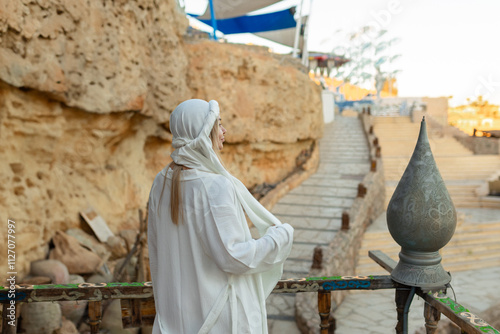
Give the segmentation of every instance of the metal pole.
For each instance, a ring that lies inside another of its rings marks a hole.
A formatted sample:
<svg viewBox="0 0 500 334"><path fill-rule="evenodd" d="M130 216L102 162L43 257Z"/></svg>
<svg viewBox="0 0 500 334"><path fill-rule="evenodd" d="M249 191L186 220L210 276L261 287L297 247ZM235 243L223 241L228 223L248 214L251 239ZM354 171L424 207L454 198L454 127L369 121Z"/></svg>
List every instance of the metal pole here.
<svg viewBox="0 0 500 334"><path fill-rule="evenodd" d="M217 40L216 32L217 30L217 25L214 8L213 4L213 0L209 0L209 3L211 15L211 22L213 29L213 33L212 38L215 40Z"/></svg>
<svg viewBox="0 0 500 334"><path fill-rule="evenodd" d="M302 64L308 67L309 65L308 46L307 48L308 39L309 25L310 25L312 10L312 1L314 0L310 0L309 5L309 14L304 33L303 42L303 43Z"/></svg>
<svg viewBox="0 0 500 334"><path fill-rule="evenodd" d="M409 309L416 291L416 287L412 287L409 295L407 300L405 304L403 320L403 334L408 334L408 317Z"/></svg>
<svg viewBox="0 0 500 334"><path fill-rule="evenodd" d="M299 13L299 17L297 22L295 35L294 46L292 55L293 57L297 57L297 52L299 39L302 22L302 14L303 4L303 0L301 0L300 10Z"/></svg>

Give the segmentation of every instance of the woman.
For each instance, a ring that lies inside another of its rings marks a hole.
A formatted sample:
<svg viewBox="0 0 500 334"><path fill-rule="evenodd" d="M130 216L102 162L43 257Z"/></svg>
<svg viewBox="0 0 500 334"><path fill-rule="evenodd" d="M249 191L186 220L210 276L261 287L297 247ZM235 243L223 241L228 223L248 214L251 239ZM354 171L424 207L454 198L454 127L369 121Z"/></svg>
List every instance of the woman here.
<svg viewBox="0 0 500 334"><path fill-rule="evenodd" d="M264 302L281 276L284 262L290 252L293 239L293 228L287 224L282 224L255 199L241 182L228 173L220 161L217 152L223 148L225 130L220 123L219 108L217 101L189 100L180 104L170 116L170 127L173 137L172 145L175 150L171 155L173 163L166 167L156 176L151 189L149 200L148 239L151 272L153 282L156 312L153 333L191 334L196 333L267 333L267 317ZM257 228L262 237L256 240L251 237L247 223L245 213Z"/></svg>

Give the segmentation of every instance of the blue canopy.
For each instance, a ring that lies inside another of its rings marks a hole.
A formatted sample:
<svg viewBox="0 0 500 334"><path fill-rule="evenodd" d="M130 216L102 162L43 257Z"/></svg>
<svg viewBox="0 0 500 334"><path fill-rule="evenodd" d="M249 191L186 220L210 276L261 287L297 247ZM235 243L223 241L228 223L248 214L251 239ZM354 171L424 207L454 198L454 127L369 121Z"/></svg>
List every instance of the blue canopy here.
<svg viewBox="0 0 500 334"><path fill-rule="evenodd" d="M248 33L252 33L277 30L295 27L297 22L294 19L294 11L295 7L277 12L258 15L246 15L238 17L225 19L216 20L216 26L218 30L225 34ZM199 20L202 22L210 26L212 26L211 20Z"/></svg>

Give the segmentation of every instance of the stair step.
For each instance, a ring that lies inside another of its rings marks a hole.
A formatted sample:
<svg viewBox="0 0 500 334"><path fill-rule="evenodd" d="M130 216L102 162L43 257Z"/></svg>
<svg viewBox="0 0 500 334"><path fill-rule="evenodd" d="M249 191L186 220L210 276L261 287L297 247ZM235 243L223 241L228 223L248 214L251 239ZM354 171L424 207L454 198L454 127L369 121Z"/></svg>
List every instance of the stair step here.
<svg viewBox="0 0 500 334"><path fill-rule="evenodd" d="M480 243L475 243L467 246L447 245L440 251L444 261L452 263L458 260L467 259L470 261L475 261L481 259L500 257L500 243L490 243L485 245ZM400 251L399 245L390 247L376 247L369 250L380 250L392 258L397 258ZM371 258L362 255L364 254L368 254L368 249L362 249L359 253L360 255L358 265L361 265L373 262Z"/></svg>
<svg viewBox="0 0 500 334"><path fill-rule="evenodd" d="M483 242L490 239L498 241L500 245L500 226L496 223L488 223L484 224L472 224L458 227L454 234L453 238L450 241L450 243L454 242L459 243L478 239ZM373 232L365 233L361 248L367 248L380 245L387 245L395 242L388 231L382 232Z"/></svg>
<svg viewBox="0 0 500 334"><path fill-rule="evenodd" d="M452 272L464 271L481 269L486 268L496 267L500 266L500 256L497 256L495 259L479 260L471 262L467 261L451 263L443 263L445 270Z"/></svg>
<svg viewBox="0 0 500 334"><path fill-rule="evenodd" d="M496 257L498 258L482 260L482 259L475 261L464 261L452 263L448 263L443 260L443 266L446 271L450 271L453 275L453 272L465 271L496 267L500 266L500 257ZM372 264L368 264L358 265L356 268L356 275L370 275L387 274L387 271L374 262ZM391 257L397 261L398 257Z"/></svg>

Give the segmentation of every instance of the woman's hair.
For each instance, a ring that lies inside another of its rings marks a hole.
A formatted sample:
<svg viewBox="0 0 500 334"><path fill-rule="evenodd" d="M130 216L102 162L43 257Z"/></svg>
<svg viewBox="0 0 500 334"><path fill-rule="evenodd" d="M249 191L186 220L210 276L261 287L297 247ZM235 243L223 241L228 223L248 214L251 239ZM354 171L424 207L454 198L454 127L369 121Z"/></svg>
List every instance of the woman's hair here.
<svg viewBox="0 0 500 334"><path fill-rule="evenodd" d="M180 181L181 173L183 166L178 165L173 162L169 165L173 172L171 188L170 205L171 218L173 223L177 225L179 221L183 222L183 209L181 191L181 185ZM219 159L220 160L219 150L218 146L219 124L219 119L216 119L215 123L210 133L210 138L212 142L212 146L214 151ZM167 178L165 173L164 183L160 197L158 208L158 215L159 213L160 204L163 194Z"/></svg>

